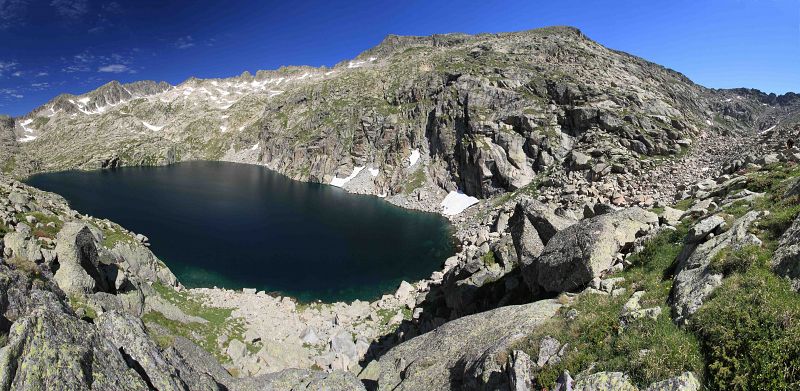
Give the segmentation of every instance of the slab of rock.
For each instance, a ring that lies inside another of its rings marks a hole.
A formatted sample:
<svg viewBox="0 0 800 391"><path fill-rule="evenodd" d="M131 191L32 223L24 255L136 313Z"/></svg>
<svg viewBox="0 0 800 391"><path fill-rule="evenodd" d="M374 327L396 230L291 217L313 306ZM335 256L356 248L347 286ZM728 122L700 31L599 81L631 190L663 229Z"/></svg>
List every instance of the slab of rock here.
<svg viewBox="0 0 800 391"><path fill-rule="evenodd" d="M348 331L341 330L337 333L331 337L330 345L333 352L341 354L348 357L352 361L358 360L358 356L356 346L351 334Z"/></svg>
<svg viewBox="0 0 800 391"><path fill-rule="evenodd" d="M59 267L55 274L54 279L62 290L67 293L82 294L108 290L108 284L105 277L101 275L98 258L98 241L86 223L72 222L66 224L57 235L56 251Z"/></svg>
<svg viewBox="0 0 800 391"><path fill-rule="evenodd" d="M751 211L738 219L733 223L731 229L700 244L686 243L684 249L678 259L671 295L672 308L675 321L683 324L687 322L690 316L694 314L717 287L722 284L723 275L710 270L711 261L723 249L737 250L748 245L760 245L761 241L748 231L751 224L761 216L761 212Z"/></svg>
<svg viewBox="0 0 800 391"><path fill-rule="evenodd" d="M647 387L644 391L697 391L701 390L701 384L693 372L685 372L679 376L667 379L666 380L654 383Z"/></svg>
<svg viewBox="0 0 800 391"><path fill-rule="evenodd" d="M620 372L599 372L588 376L582 377L577 380L573 389L575 391L638 391L637 387L631 383L627 376Z"/></svg>
<svg viewBox="0 0 800 391"><path fill-rule="evenodd" d="M778 246L773 256L771 263L772 268L775 273L791 280L792 286L795 291L800 291L800 217L798 217L787 231L784 232L780 238Z"/></svg>
<svg viewBox="0 0 800 391"><path fill-rule="evenodd" d="M530 357L522 351L514 350L511 355L511 361L508 369L509 373L509 387L510 391L532 391L532 380L533 376L531 372L532 362Z"/></svg>
<svg viewBox="0 0 800 391"><path fill-rule="evenodd" d="M576 223L575 220L556 215L555 210L540 202L532 198L524 197L517 202L512 220L517 216L524 215L530 222L538 234L543 244L545 244L558 232Z"/></svg>
<svg viewBox="0 0 800 391"><path fill-rule="evenodd" d="M575 289L584 286L612 266L616 254L634 242L636 238L642 236L658 224L658 218L654 213L646 211L638 207L635 207L583 220L557 233L548 243L537 262L522 267L522 273L531 290L536 291L540 287L549 292L561 292ZM535 274L536 285L531 285Z"/></svg>
<svg viewBox="0 0 800 391"><path fill-rule="evenodd" d="M713 215L698 222L690 229L685 239L686 243L698 243L703 241L709 234L717 231L725 226L725 219L718 215Z"/></svg>
<svg viewBox="0 0 800 391"><path fill-rule="evenodd" d="M180 378L174 367L167 362L154 342L148 336L140 319L127 314L112 311L101 314L96 320L96 324L100 333L110 341L121 353L131 367L139 368L140 372L150 385L159 390L188 390L187 386Z"/></svg>
<svg viewBox="0 0 800 391"><path fill-rule="evenodd" d="M7 390L94 390L147 391L148 387L135 371L127 366L125 359L118 349L109 341L101 336L91 325L71 315L51 308L38 308L12 325L6 346L0 349L0 388Z"/></svg>
<svg viewBox="0 0 800 391"><path fill-rule="evenodd" d="M415 337L392 348L377 361L370 362L360 376L368 382L377 382L379 389L406 390L436 390L453 389L465 382L465 372L452 371L459 363L476 362L486 353L496 351L497 344L515 335L523 335L552 317L561 306L555 300L544 300L528 304L502 307L493 310L464 317L447 323L428 333Z"/></svg>

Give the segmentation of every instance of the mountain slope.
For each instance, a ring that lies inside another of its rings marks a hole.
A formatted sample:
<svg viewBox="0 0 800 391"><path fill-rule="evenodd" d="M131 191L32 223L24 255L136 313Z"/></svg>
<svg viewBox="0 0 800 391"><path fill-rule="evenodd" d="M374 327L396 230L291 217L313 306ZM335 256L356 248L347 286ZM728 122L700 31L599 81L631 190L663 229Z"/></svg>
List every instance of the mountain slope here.
<svg viewBox="0 0 800 391"><path fill-rule="evenodd" d="M328 183L333 179L355 177L344 184L348 190L394 197L396 203L428 209L435 207L447 191L458 189L479 198L523 188L544 172L556 171L572 149L586 151L603 161L634 167L649 156L678 154L703 132L740 132L748 129L768 106L726 100L729 92L709 90L697 85L679 73L602 46L570 27L554 27L514 33L470 35L450 34L427 37L388 36L380 45L332 68L288 67L225 79L192 79L173 87L165 83L141 82L123 85L113 82L82 96L63 95L16 121L15 129L25 164L17 172L131 165L163 164L190 159L233 160L266 165L295 179ZM411 153L423 156L418 165L409 168Z"/></svg>

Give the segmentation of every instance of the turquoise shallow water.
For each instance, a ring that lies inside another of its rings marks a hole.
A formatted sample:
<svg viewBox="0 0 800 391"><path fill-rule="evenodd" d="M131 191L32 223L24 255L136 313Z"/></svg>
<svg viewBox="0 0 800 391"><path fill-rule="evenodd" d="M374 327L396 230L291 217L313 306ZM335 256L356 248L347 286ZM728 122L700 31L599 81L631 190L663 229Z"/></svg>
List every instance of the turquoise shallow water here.
<svg viewBox="0 0 800 391"><path fill-rule="evenodd" d="M411 281L427 277L455 252L451 229L446 219L438 215L407 210L393 206L376 197L350 194L332 186L294 181L259 166L219 162L187 162L164 167L124 168L104 171L47 173L30 177L28 184L63 195L77 211L99 217L108 218L150 238L153 252L163 260L187 287L253 288L290 295L304 301L316 300L331 301L375 298L394 289L402 279Z"/></svg>

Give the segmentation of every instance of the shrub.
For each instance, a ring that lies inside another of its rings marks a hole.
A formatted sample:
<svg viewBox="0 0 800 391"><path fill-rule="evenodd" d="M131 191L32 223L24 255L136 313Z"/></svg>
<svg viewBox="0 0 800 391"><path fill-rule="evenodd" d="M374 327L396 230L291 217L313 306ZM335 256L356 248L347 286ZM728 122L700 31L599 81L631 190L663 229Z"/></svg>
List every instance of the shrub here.
<svg viewBox="0 0 800 391"><path fill-rule="evenodd" d="M697 312L692 326L700 339L707 363L708 384L712 389L729 390L784 390L800 388L800 296L791 290L788 282L772 274L766 267L758 266L750 269L744 274L736 274L727 279L711 299Z"/></svg>
<svg viewBox="0 0 800 391"><path fill-rule="evenodd" d="M752 265L759 264L765 264L770 258L770 252L760 246L750 245L735 251L731 251L727 248L723 249L714 257L713 257L709 266L709 271L713 273L717 273L728 276L736 272L743 273L747 271Z"/></svg>

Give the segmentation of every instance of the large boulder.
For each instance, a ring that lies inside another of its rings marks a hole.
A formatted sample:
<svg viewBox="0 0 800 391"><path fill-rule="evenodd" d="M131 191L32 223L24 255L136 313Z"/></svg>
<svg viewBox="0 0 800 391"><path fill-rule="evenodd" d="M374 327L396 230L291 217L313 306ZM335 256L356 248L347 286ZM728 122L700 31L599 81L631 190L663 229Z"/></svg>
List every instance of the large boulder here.
<svg viewBox="0 0 800 391"><path fill-rule="evenodd" d="M550 292L561 292L580 288L612 266L616 254L630 246L634 241L658 224L657 214L634 207L583 220L556 233L547 244L537 261L522 267L522 273L531 290L537 292L540 288Z"/></svg>
<svg viewBox="0 0 800 391"><path fill-rule="evenodd" d="M134 370L128 367L123 356L117 348L98 333L91 324L81 321L72 315L50 307L39 307L13 324L8 337L8 344L0 350L0 390L140 390L145 391L149 389L147 385Z"/></svg>
<svg viewBox="0 0 800 391"><path fill-rule="evenodd" d="M787 231L784 232L779 241L778 247L775 252L772 259L771 265L774 272L791 280L793 290L800 291L800 217L798 217Z"/></svg>
<svg viewBox="0 0 800 391"><path fill-rule="evenodd" d="M670 299L672 304L673 314L676 322L684 324L694 314L717 287L722 284L723 275L710 267L713 259L723 250L735 251L749 245L761 245L761 241L754 235L748 231L753 222L761 216L761 212L751 211L735 221L727 232L714 236L703 243L687 242L677 261L676 272Z"/></svg>
<svg viewBox="0 0 800 391"><path fill-rule="evenodd" d="M392 348L377 361L370 362L361 375L365 382L375 384L379 390L433 390L456 389L487 379L499 380L495 376L502 376L509 384L508 372L501 371L501 367L508 367L508 353L513 342L523 339L531 329L539 326L556 314L561 305L552 299L522 305L501 307L493 310L464 317L447 323L432 331L411 339Z"/></svg>
<svg viewBox="0 0 800 391"><path fill-rule="evenodd" d="M71 222L64 225L57 235L56 251L58 262L58 269L54 275L54 279L61 289L68 294L83 294L108 290L108 284L101 271L98 253L98 240L87 224L79 222Z"/></svg>
<svg viewBox="0 0 800 391"><path fill-rule="evenodd" d="M157 346L146 334L141 320L128 314L112 311L102 313L96 320L96 325L100 333L110 341L122 354L129 366L136 368L149 385L159 390L165 391L170 390L188 390L187 386L180 378L175 369L165 360Z"/></svg>
<svg viewBox="0 0 800 391"><path fill-rule="evenodd" d="M527 219L536 231L542 243L547 244L552 237L558 232L576 223L575 220L567 218L557 215L553 209L542 203L530 197L523 197L517 202L512 219L519 220L523 216Z"/></svg>
<svg viewBox="0 0 800 391"><path fill-rule="evenodd" d="M159 282L165 285L172 286L176 286L178 283L177 279L171 271L145 246L138 242L128 242L122 241L117 243L111 251L119 260L120 267L129 275L138 277L141 282Z"/></svg>

